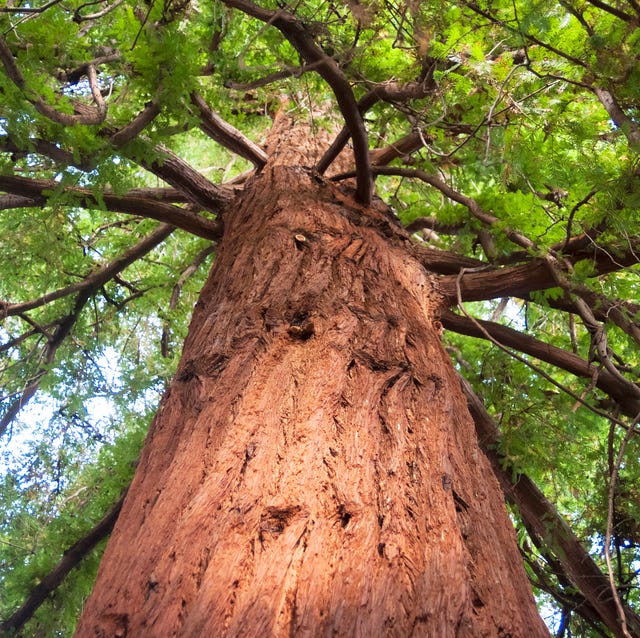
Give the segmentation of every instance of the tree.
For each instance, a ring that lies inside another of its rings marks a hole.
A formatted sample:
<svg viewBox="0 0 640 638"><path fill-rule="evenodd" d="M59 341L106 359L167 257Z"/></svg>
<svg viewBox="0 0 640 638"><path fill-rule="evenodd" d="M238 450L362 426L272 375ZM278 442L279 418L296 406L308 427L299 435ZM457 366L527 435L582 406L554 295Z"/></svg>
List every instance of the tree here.
<svg viewBox="0 0 640 638"><path fill-rule="evenodd" d="M11 3L1 10L0 211L3 223L1 436L13 444L4 455L1 606L5 633L71 635L92 584L104 538L116 524L76 635L354 635L546 635L528 583L557 635L640 636L637 608L640 309L636 302L640 236L637 229L640 71L637 63L638 3L310 2L299 5L235 0L213 3L53 2L38 5ZM136 461L159 395L164 397Z"/></svg>

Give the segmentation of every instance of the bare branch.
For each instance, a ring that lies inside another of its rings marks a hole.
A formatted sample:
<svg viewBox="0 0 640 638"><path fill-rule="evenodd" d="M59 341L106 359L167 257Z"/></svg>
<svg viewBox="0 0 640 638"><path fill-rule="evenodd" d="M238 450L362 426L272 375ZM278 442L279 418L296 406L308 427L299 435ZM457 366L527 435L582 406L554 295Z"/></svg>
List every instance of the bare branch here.
<svg viewBox="0 0 640 638"><path fill-rule="evenodd" d="M314 68L309 65L302 65L302 66L287 68L281 70L270 74L264 77L247 83L242 83L233 81L229 81L224 85L233 90L248 91L256 89L289 77L300 77L305 73L312 70Z"/></svg>
<svg viewBox="0 0 640 638"><path fill-rule="evenodd" d="M29 197L10 194L6 195L0 195L0 210L5 210L19 208L29 208L41 206L41 203Z"/></svg>
<svg viewBox="0 0 640 638"><path fill-rule="evenodd" d="M62 165L74 166L85 171L91 170L93 166L81 160L79 164L72 152L63 150L55 144L39 138L29 138L27 147L18 146L12 138L8 136L0 136L0 151L10 153L21 156L33 152L48 158Z"/></svg>
<svg viewBox="0 0 640 638"><path fill-rule="evenodd" d="M133 161L180 191L187 200L208 211L217 213L232 199L233 189L217 185L207 179L198 171L170 150L161 145L153 145L140 138L142 142L148 144L147 152L141 157L135 157ZM46 156L63 165L73 166L84 171L92 171L95 167L94 159L84 158L77 159L72 153L44 140L33 138L29 142L37 153ZM155 108L151 103L128 125L118 131L106 126L103 132L109 136L115 135L117 144L124 144L152 119ZM20 147L8 136L0 136L0 150L13 153L25 153L31 151Z"/></svg>
<svg viewBox="0 0 640 638"><path fill-rule="evenodd" d="M465 268L469 269L490 267L486 263L479 260L443 250L428 248L415 244L410 248L414 256L430 272L447 276L457 275L461 269ZM445 297L444 302L451 305L448 297ZM446 277L444 279L448 282L450 278ZM443 292L441 291L439 285L439 292ZM447 287L444 291L448 291Z"/></svg>
<svg viewBox="0 0 640 638"><path fill-rule="evenodd" d="M15 61L14 57L5 40L1 35L0 37L0 60L4 66L9 78L18 88L22 89L25 83L24 79Z"/></svg>
<svg viewBox="0 0 640 638"><path fill-rule="evenodd" d="M530 293L554 287L558 284L545 259L533 259L525 263L513 267L497 268L482 262L476 263L477 269L466 272L459 284L463 301L478 301L507 296L512 296L528 299ZM638 306L619 300L610 300L589 290L585 287L570 283L570 291L581 296L590 306L594 314L599 321L611 320L622 329L636 339L640 335L640 326L634 322L633 318L638 312ZM631 251L613 260L600 258L601 253L594 250L592 278L615 271L637 262L637 256ZM456 276L449 274L439 279L439 288L445 303L450 306L456 304ZM552 307L571 312L577 312L572 299L566 298L548 300L548 304ZM579 261L578 257L571 255L571 262Z"/></svg>
<svg viewBox="0 0 640 638"><path fill-rule="evenodd" d="M100 123L104 121L107 111L107 107L102 96L98 82L96 69L93 64L87 64L87 76L93 99L96 105L96 117L98 121L94 123Z"/></svg>
<svg viewBox="0 0 640 638"><path fill-rule="evenodd" d="M191 101L197 108L202 121L201 128L207 135L226 148L253 163L256 168L262 168L268 159L267 155L260 147L250 140L241 132L222 119L218 114L214 112L202 97L194 91L191 95Z"/></svg>
<svg viewBox="0 0 640 638"><path fill-rule="evenodd" d="M77 84L83 76L87 75L87 69L90 64L96 67L105 64L121 59L121 53L115 49L110 53L99 56L88 62L86 62L75 68L67 70L61 71L61 78L72 84Z"/></svg>

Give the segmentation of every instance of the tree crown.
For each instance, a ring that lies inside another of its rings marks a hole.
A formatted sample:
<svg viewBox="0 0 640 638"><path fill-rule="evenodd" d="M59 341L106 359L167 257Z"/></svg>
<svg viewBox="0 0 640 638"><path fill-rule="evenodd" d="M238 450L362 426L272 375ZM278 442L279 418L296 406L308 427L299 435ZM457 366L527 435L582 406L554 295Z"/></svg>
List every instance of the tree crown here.
<svg viewBox="0 0 640 638"><path fill-rule="evenodd" d="M637 2L508 2L316 1L303 3L228 1L99 2L53 1L37 3L10 2L0 10L0 246L3 256L0 283L0 434L6 443L0 497L7 515L2 522L1 615L8 619L32 588L59 562L61 552L90 530L127 485L150 416L177 363L191 310L223 232L225 206L269 157L262 143L276 113L284 110L335 141L309 169L332 179L354 179L355 197L365 205L379 195L415 240L416 256L440 278L446 346L460 372L480 394L501 430L494 443L508 472L528 474L539 483L605 573L611 573L622 605L636 606L640 469L638 449L640 308L638 304L640 99L640 7ZM580 613L585 600L557 563L554 553L515 514L522 552L542 602L555 601L557 622L589 635L603 635L599 619ZM71 628L98 563L93 553L22 630L32 636L51 627ZM346 146L353 170L336 175L335 159Z"/></svg>

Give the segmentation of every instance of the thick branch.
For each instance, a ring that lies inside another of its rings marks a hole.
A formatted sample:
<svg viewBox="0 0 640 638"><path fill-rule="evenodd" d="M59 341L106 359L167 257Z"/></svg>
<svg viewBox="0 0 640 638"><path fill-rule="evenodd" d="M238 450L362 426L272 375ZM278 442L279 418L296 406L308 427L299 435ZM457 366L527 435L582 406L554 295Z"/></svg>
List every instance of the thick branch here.
<svg viewBox="0 0 640 638"><path fill-rule="evenodd" d="M463 268L471 269L482 268L486 266L486 263L476 259L455 253L437 249L429 248L420 245L414 244L411 249L414 256L426 269L433 273L438 274L445 275L444 280L449 281L449 276L457 275ZM454 279L454 301L445 296L445 302L449 305L455 305L455 276ZM448 288L445 288L445 294L448 294Z"/></svg>
<svg viewBox="0 0 640 638"><path fill-rule="evenodd" d="M33 615L36 611L46 600L51 593L61 584L69 572L79 564L95 547L98 543L110 534L119 515L126 493L126 491L118 501L104 517L83 537L65 551L62 558L52 571L47 574L32 591L21 607L11 616L0 624L0 632L17 632Z"/></svg>
<svg viewBox="0 0 640 638"><path fill-rule="evenodd" d="M220 238L222 230L220 222L210 220L190 212L182 208L154 200L136 196L121 195L105 192L100 196L104 206L109 211L141 216L162 221L207 239L215 240ZM0 175L0 189L12 194L30 198L42 204L46 204L47 198L46 193L60 189L59 183L52 180L37 180L14 176ZM91 190L74 187L63 187L61 191L79 198L74 204L89 208L100 208L101 204Z"/></svg>
<svg viewBox="0 0 640 638"><path fill-rule="evenodd" d="M530 262L511 267L497 268L485 263L484 268L465 273L461 281L461 293L464 301L475 301L491 299L506 296L513 296L526 298L531 292L542 290L557 286L556 281L545 259L532 259ZM457 302L456 285L457 276L446 276L439 280L440 289L449 305L453 305ZM611 260L594 262L594 271L592 276L596 277L625 267L626 260L617 260L616 266Z"/></svg>
<svg viewBox="0 0 640 638"><path fill-rule="evenodd" d="M39 207L43 204L41 202L29 197L9 194L7 195L0 195L0 210L6 210L20 208L28 208Z"/></svg>
<svg viewBox="0 0 640 638"><path fill-rule="evenodd" d="M424 135L419 131L414 131L390 144L386 148L377 149L371 152L371 160L373 165L378 167L385 166L395 159L407 156L424 146Z"/></svg>
<svg viewBox="0 0 640 638"><path fill-rule="evenodd" d="M147 125L153 121L161 111L159 103L154 99L148 103L142 111L128 124L110 135L109 140L111 144L114 148L119 148L135 138Z"/></svg>
<svg viewBox="0 0 640 638"><path fill-rule="evenodd" d="M368 138L363 119L348 81L334 59L325 54L315 43L302 23L291 14L283 10L275 11L264 9L247 0L224 0L224 4L240 10L249 15L277 28L289 41L307 63L316 65L315 69L329 85L333 91L349 131L353 143L357 182L356 197L361 204L367 205L371 202L373 183L369 160Z"/></svg>
<svg viewBox="0 0 640 638"><path fill-rule="evenodd" d="M170 150L161 145L153 145L147 142L148 147L142 157L136 156L132 160L183 193L188 200L206 210L217 213L230 201L233 195L231 189L219 186L211 182L190 165ZM45 140L35 139L28 140L34 151L63 165L73 166L84 171L92 171L95 167L95 162L89 158L77 158L72 154ZM157 107L152 102L128 125L119 130L105 126L100 132L116 143L116 148L128 141L153 119ZM15 153L28 153L32 150L18 147L13 140L6 136L0 136L0 151ZM124 156L129 157L125 151Z"/></svg>
<svg viewBox="0 0 640 638"><path fill-rule="evenodd" d="M497 323L489 321L477 320L477 323L465 317L447 311L442 314L441 319L444 328L451 331L473 337L487 339L486 334L481 330L480 326L493 338L500 343L553 365L579 377L595 380L595 385L614 399L620 406L624 414L634 418L640 411L640 399L637 395L638 388L628 381L623 382L606 370L598 370L589 362L574 354Z"/></svg>
<svg viewBox="0 0 640 638"><path fill-rule="evenodd" d="M216 113L210 107L200 95L194 92L191 96L192 103L197 107L202 122L201 127L202 131L221 145L251 162L257 168L263 168L268 158L265 152L256 144L249 139L240 131L225 121Z"/></svg>
<svg viewBox="0 0 640 638"><path fill-rule="evenodd" d="M464 226L461 224L446 224L433 217L420 217L415 219L406 226L405 229L408 233L415 233L421 230L431 230L437 233L447 235L457 235ZM475 265L480 265L484 263L482 262Z"/></svg>
<svg viewBox="0 0 640 638"><path fill-rule="evenodd" d="M548 550L562 565L567 574L594 609L596 609L602 621L616 637L623 638L619 619L608 579L601 571L576 537L567 523L529 477L520 473L514 473L513 469L505 464L505 459L497 452L500 436L499 429L486 410L482 402L464 379L460 378L462 388L467 398L469 409L475 423L479 441L492 465L494 472L501 484L507 499L517 507L526 525L531 527L546 543ZM640 618L626 606L627 624L633 635L640 635Z"/></svg>
<svg viewBox="0 0 640 638"><path fill-rule="evenodd" d="M232 198L232 194L229 190L212 183L196 170L174 153L162 145L149 148L150 155L156 155L155 159L149 160L144 158L136 160L139 164L185 194L191 201L206 210L213 212L219 212Z"/></svg>
<svg viewBox="0 0 640 638"><path fill-rule="evenodd" d="M587 0L589 4L599 8L604 11L613 15L626 22L631 23L638 21L630 14L628 14L616 7L613 7L599 0Z"/></svg>
<svg viewBox="0 0 640 638"><path fill-rule="evenodd" d="M83 161L78 162L72 153L64 150L52 143L39 138L31 138L27 141L30 148L24 148L17 145L11 137L7 136L0 136L0 152L8 152L18 156L23 156L33 152L48 158L59 164L73 166L85 171L92 170L93 166Z"/></svg>
<svg viewBox="0 0 640 638"><path fill-rule="evenodd" d="M529 299L532 292L546 290L557 286L556 279L545 259L535 259L527 263L512 267L497 269L489 265L473 267L461 277L449 274L439 278L439 288L445 304L450 307L457 304L457 286L459 282L462 301L477 301L509 296ZM640 343L640 325L633 320L639 310L636 305L618 299L610 300L589 290L584 286L572 286L571 290L589 305L596 319L603 322L611 321ZM623 257L600 259L600 251L595 255L593 261L594 277L618 270L636 261L637 257L632 249L628 255ZM570 297L566 294L563 298L547 300L549 306L568 312L577 313L578 309Z"/></svg>
<svg viewBox="0 0 640 638"><path fill-rule="evenodd" d="M379 101L398 102L403 103L413 99L419 99L425 97L435 86L432 81L416 82L409 82L405 84L399 84L393 80L376 86L362 97L357 104L360 113L363 114ZM350 138L349 128L345 126L336 137L334 141L314 168L318 173L323 174L340 153Z"/></svg>

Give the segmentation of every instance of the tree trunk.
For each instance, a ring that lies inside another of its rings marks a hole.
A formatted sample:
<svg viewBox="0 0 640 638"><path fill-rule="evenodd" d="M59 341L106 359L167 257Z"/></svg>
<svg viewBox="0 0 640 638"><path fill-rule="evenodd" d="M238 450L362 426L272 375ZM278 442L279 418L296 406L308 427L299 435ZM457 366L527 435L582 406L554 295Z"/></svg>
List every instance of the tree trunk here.
<svg viewBox="0 0 640 638"><path fill-rule="evenodd" d="M549 636L538 615L497 481L480 449L454 370L440 343L437 318L439 299L432 277L411 257L409 241L380 204L364 210L337 186L317 179L278 152L261 174L252 179L225 219L226 229L212 273L197 304L179 369L152 425L135 478L102 561L97 581L79 624L76 636L124 637L404 636Z"/></svg>

